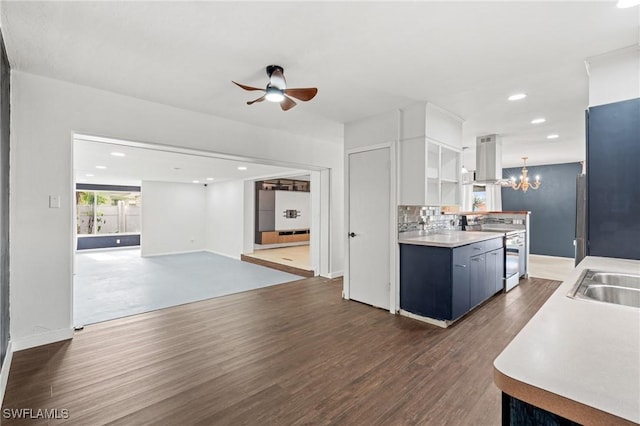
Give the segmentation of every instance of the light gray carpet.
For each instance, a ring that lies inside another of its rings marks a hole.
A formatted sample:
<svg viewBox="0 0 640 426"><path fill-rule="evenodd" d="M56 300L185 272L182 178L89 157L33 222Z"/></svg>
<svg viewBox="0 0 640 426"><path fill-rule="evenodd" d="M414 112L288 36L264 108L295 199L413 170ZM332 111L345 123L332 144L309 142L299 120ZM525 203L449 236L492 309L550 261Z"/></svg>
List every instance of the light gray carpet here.
<svg viewBox="0 0 640 426"><path fill-rule="evenodd" d="M302 279L303 277L206 252L171 255L142 258L139 249L125 249L109 251L77 253L76 258L76 274L74 278L74 326L80 326L220 296Z"/></svg>

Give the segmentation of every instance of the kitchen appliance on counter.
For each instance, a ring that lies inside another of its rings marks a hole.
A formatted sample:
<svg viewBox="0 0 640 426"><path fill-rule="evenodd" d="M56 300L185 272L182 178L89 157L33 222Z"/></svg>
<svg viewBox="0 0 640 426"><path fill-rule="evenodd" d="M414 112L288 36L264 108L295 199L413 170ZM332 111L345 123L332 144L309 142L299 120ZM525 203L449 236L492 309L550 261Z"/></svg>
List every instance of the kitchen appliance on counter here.
<svg viewBox="0 0 640 426"><path fill-rule="evenodd" d="M466 231L495 232L501 232L504 236L505 254L504 289L506 293L518 284L520 277L528 278L529 253L529 216L530 212L473 212L475 213L462 214L462 228Z"/></svg>

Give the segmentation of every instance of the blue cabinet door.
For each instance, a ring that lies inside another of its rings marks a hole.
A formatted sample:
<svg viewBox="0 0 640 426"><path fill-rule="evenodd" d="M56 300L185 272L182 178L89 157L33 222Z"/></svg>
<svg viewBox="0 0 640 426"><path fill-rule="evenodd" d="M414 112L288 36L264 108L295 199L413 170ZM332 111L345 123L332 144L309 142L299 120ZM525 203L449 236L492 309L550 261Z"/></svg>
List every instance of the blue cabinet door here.
<svg viewBox="0 0 640 426"><path fill-rule="evenodd" d="M470 286L469 282L470 260L469 251L468 247L453 248L452 267L452 289L451 312L451 320L456 319L468 312L470 309Z"/></svg>
<svg viewBox="0 0 640 426"><path fill-rule="evenodd" d="M470 308L473 308L483 302L486 298L486 292L485 288L486 278L486 254L480 254L470 258L469 282L470 286Z"/></svg>
<svg viewBox="0 0 640 426"><path fill-rule="evenodd" d="M640 168L637 163L640 158L640 98L590 108L588 112L587 157L586 165L587 195L587 255L633 259L640 259L640 220L638 220L640 209Z"/></svg>
<svg viewBox="0 0 640 426"><path fill-rule="evenodd" d="M504 261L504 253L502 248L497 250L494 250L486 254L486 274L485 293L487 298L502 290L503 286L502 277L503 277Z"/></svg>

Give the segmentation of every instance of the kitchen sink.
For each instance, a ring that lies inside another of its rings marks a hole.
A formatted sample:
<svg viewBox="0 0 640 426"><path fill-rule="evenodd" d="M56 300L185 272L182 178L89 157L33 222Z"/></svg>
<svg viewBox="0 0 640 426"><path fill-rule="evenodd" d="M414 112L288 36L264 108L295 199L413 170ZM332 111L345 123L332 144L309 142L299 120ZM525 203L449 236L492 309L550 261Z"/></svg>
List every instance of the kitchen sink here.
<svg viewBox="0 0 640 426"><path fill-rule="evenodd" d="M585 269L567 297L579 299L596 301L640 308L640 275L632 274L608 272Z"/></svg>

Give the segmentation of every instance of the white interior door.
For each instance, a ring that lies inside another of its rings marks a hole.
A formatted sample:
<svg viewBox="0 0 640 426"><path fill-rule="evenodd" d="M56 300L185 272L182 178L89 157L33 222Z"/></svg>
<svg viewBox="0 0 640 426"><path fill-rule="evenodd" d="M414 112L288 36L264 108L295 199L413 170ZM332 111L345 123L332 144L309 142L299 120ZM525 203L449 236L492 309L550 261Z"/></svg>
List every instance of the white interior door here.
<svg viewBox="0 0 640 426"><path fill-rule="evenodd" d="M349 241L349 298L381 308L389 309L390 301L390 255L389 251L391 186L390 179L390 147L383 148L349 154L349 221L348 225Z"/></svg>

